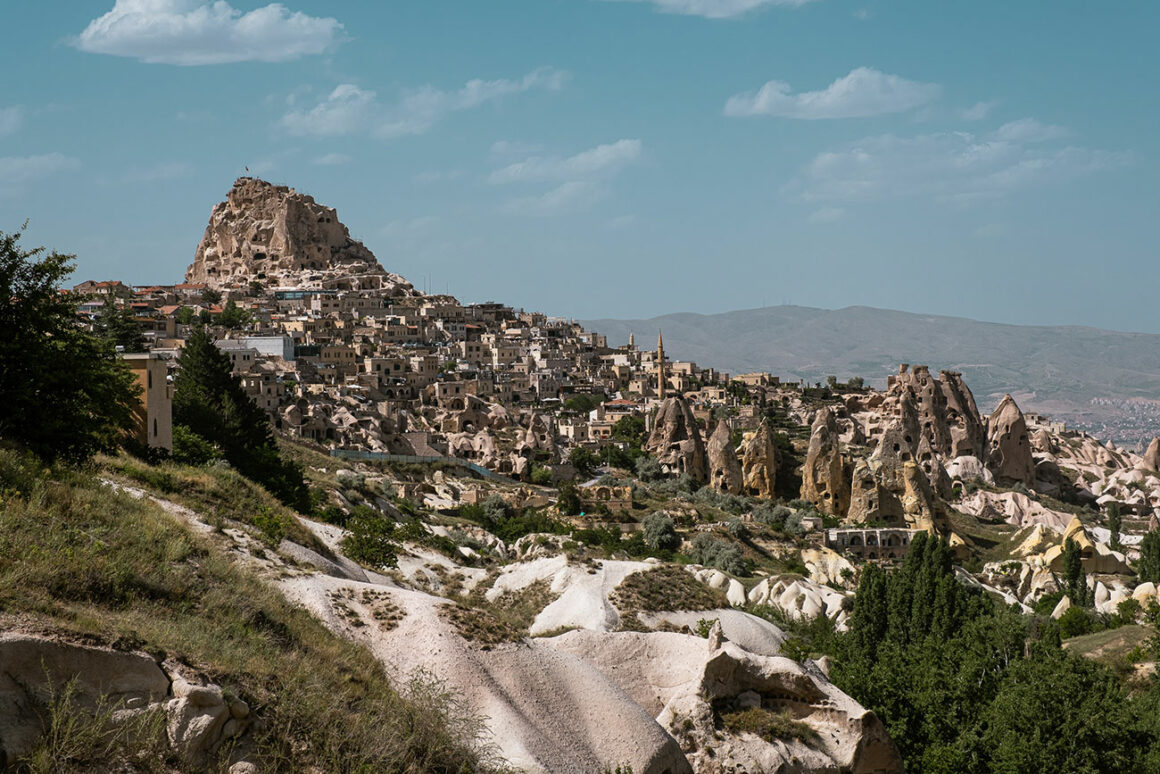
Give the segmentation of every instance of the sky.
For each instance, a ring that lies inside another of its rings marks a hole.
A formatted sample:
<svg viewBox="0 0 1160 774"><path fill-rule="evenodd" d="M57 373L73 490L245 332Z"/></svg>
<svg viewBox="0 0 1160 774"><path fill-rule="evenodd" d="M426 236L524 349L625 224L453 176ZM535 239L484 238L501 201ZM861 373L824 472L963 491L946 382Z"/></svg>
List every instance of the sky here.
<svg viewBox="0 0 1160 774"><path fill-rule="evenodd" d="M979 0L967 3L893 0L393 0L389 2L204 0L9 0L0 5L0 23L10 32L0 53L0 230L13 232L29 221L23 243L77 255L76 279L120 279L133 285L180 281L214 207L244 171L303 191L330 206L385 267L424 289L580 318L645 317L679 311L710 313L784 303L830 308L861 305L1013 323L1082 325L1158 333L1160 174L1156 147L1160 133L1160 4L1152 0Z"/></svg>

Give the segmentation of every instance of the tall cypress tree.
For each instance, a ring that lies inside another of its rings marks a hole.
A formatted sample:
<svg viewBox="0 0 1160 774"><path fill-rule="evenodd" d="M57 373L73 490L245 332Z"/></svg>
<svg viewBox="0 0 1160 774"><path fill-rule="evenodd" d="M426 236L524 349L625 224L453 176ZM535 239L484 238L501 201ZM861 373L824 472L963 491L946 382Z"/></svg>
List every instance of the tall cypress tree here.
<svg viewBox="0 0 1160 774"><path fill-rule="evenodd" d="M1066 595L1071 599L1072 604L1083 606L1088 604L1088 592L1086 580L1086 574L1083 568L1081 548L1070 536L1065 542L1062 560Z"/></svg>
<svg viewBox="0 0 1160 774"><path fill-rule="evenodd" d="M191 335L178 361L180 369L175 381L174 422L219 447L227 460L242 474L262 484L287 505L303 510L309 509L308 490L299 466L280 457L266 414L246 394L239 380L233 374L229 357L217 348L204 328L198 328Z"/></svg>

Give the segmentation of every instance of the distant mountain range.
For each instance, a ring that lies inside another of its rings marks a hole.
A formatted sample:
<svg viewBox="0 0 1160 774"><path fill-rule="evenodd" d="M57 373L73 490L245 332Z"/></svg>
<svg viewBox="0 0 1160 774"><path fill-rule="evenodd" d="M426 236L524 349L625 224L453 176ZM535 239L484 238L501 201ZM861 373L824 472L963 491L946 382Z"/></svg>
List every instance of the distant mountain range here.
<svg viewBox="0 0 1160 774"><path fill-rule="evenodd" d="M582 320L584 327L606 334L611 346L625 343L633 332L639 347L654 347L657 330L663 330L666 356L736 373L765 370L791 381L822 382L831 374L843 380L857 374L878 387L903 362L962 372L982 411L988 411L1009 391L1025 411L1039 411L1109 440L1132 446L1160 432L1160 335L1109 331L1085 327L1009 325L864 307L828 310L796 306L778 306L709 315L678 313L642 320Z"/></svg>

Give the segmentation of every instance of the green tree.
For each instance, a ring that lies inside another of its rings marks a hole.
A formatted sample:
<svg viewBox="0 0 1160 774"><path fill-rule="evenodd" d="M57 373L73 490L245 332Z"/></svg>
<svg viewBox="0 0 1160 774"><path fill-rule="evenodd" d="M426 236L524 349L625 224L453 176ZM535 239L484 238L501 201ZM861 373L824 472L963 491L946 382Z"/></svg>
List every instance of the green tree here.
<svg viewBox="0 0 1160 774"><path fill-rule="evenodd" d="M593 475L600 461L596 455L590 450L585 447L577 446L571 452L568 458L568 462L577 470L582 477L587 478Z"/></svg>
<svg viewBox="0 0 1160 774"><path fill-rule="evenodd" d="M1113 502L1108 505L1107 525L1111 534L1110 545L1113 550L1117 550L1121 549L1120 533L1122 526L1122 518L1119 503Z"/></svg>
<svg viewBox="0 0 1160 774"><path fill-rule="evenodd" d="M215 346L205 329L199 327L189 338L178 361L180 369L174 383L174 423L218 447L226 460L244 475L262 484L284 503L306 513L310 507L309 492L299 466L280 457L267 416L245 393L239 381L233 374L229 358Z"/></svg>
<svg viewBox="0 0 1160 774"><path fill-rule="evenodd" d="M94 332L112 347L122 346L124 352L136 353L145 351L146 341L140 326L127 306L118 306L109 299L100 309L94 322Z"/></svg>
<svg viewBox="0 0 1160 774"><path fill-rule="evenodd" d="M213 305L218 303L221 301L222 295L220 291L210 288L206 288L201 293L201 302L208 305Z"/></svg>
<svg viewBox="0 0 1160 774"><path fill-rule="evenodd" d="M580 513L582 505L577 489L574 483L570 481L565 481L559 487L557 506L561 514L566 515L576 515Z"/></svg>
<svg viewBox="0 0 1160 774"><path fill-rule="evenodd" d="M129 369L117 358L112 345L79 327L77 309L80 299L74 294L61 292L60 285L73 271L74 256L45 251L42 247L24 251L19 244L23 229L13 234L0 233L0 394L0 437L19 442L45 459L85 460L97 451L112 449L124 439L127 430L133 425L139 390Z"/></svg>
<svg viewBox="0 0 1160 774"><path fill-rule="evenodd" d="M1074 605L1084 606L1088 605L1088 591L1085 572L1083 568L1081 548L1070 536L1065 542L1062 558L1062 567L1064 576L1065 592Z"/></svg>
<svg viewBox="0 0 1160 774"><path fill-rule="evenodd" d="M644 542L652 549L670 551L678 549L681 544L681 539L676 530L672 519L661 513L654 512L645 517L642 523L642 530Z"/></svg>
<svg viewBox="0 0 1160 774"><path fill-rule="evenodd" d="M226 304L222 312L216 317L216 323L225 327L234 329L243 327L250 322L251 316L249 312L239 308L234 300L230 299Z"/></svg>
<svg viewBox="0 0 1160 774"><path fill-rule="evenodd" d="M184 306L177 310L175 317L177 323L184 325L192 324L194 317L194 311L192 307Z"/></svg>
<svg viewBox="0 0 1160 774"><path fill-rule="evenodd" d="M1138 580L1142 583L1147 582L1160 583L1160 530L1152 530L1144 536L1141 545L1141 556L1137 566L1137 572Z"/></svg>

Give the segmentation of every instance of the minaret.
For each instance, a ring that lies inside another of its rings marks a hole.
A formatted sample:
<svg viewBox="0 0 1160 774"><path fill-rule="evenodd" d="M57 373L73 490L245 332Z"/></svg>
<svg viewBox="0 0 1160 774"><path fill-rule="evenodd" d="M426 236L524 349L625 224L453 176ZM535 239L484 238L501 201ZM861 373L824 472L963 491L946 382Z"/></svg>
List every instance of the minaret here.
<svg viewBox="0 0 1160 774"><path fill-rule="evenodd" d="M628 348L631 352L635 350L635 346L634 333L630 333L628 344Z"/></svg>
<svg viewBox="0 0 1160 774"><path fill-rule="evenodd" d="M656 359L657 359L658 400L664 400L666 392L666 379L664 361L664 355L662 334L658 330L658 338Z"/></svg>

